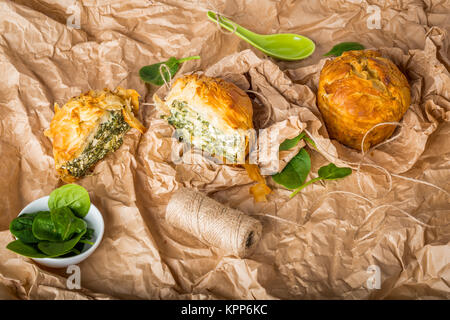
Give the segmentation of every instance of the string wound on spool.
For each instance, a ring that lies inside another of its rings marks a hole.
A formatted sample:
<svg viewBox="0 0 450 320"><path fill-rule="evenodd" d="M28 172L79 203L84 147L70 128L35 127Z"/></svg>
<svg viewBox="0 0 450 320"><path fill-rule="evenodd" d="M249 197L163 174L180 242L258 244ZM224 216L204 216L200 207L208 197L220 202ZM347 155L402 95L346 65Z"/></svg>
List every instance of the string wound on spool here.
<svg viewBox="0 0 450 320"><path fill-rule="evenodd" d="M228 207L194 190L185 188L179 188L172 196L166 209L166 220L169 224L194 236L205 244L222 249L228 253L233 254L241 258L248 256L254 251L261 237L262 231L262 225L258 220L239 211Z"/></svg>

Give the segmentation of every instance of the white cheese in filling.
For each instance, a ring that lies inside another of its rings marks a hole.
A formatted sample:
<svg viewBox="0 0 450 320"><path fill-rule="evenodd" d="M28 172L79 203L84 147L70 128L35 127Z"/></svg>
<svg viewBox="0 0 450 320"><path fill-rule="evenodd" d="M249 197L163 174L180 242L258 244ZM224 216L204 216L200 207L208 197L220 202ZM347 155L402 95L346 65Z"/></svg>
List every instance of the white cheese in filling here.
<svg viewBox="0 0 450 320"><path fill-rule="evenodd" d="M210 123L204 119L184 102L175 100L170 107L170 114L167 118L169 124L173 125L177 130L176 134L179 139L191 144L197 148L206 151L212 155L221 156L227 159L228 162L235 163L241 163L245 157L245 137L237 131L231 134L226 134L222 131L216 128Z"/></svg>

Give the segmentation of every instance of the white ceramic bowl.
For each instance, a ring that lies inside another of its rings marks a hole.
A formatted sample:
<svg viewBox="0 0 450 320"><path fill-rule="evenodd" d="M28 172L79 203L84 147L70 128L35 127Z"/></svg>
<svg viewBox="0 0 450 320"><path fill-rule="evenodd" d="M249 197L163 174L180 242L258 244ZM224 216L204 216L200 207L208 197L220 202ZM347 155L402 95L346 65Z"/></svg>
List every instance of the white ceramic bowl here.
<svg viewBox="0 0 450 320"><path fill-rule="evenodd" d="M85 244L82 252L76 256L61 258L31 258L36 262L47 267L58 268L64 268L70 265L75 265L81 262L91 255L96 250L102 239L104 231L104 223L103 218L99 210L91 203L90 209L87 215L83 218L87 223L88 227L94 229L94 233L92 241L94 245ZM18 214L20 215L26 213L34 213L40 211L49 211L48 202L49 196L45 196L30 203Z"/></svg>

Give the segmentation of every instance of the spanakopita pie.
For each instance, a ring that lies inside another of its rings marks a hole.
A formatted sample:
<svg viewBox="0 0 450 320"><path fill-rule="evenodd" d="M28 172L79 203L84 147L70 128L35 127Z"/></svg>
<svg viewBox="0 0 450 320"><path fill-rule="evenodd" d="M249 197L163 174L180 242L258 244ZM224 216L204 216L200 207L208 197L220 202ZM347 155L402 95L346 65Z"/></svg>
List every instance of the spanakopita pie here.
<svg viewBox="0 0 450 320"><path fill-rule="evenodd" d="M88 174L96 163L103 159L107 154L116 150L122 145L125 133L132 127L143 133L147 130L135 116L139 109L139 95L135 90L119 88L113 91L107 89L101 90L93 90L72 98L60 108L56 102L54 106L55 113L49 128L43 133L52 140L55 165L57 171L63 181L72 182Z"/></svg>
<svg viewBox="0 0 450 320"><path fill-rule="evenodd" d="M180 140L208 153L228 164L243 165L247 171L250 178L258 183L251 187L250 191L253 195L256 201L266 201L266 195L272 191L266 184L256 164L250 164L246 158L249 153L249 142L254 139L253 120L253 108L251 100L245 92L235 85L222 79L193 74L176 79L164 101L155 94L153 98L157 107L162 111L163 116L176 130L176 135Z"/></svg>

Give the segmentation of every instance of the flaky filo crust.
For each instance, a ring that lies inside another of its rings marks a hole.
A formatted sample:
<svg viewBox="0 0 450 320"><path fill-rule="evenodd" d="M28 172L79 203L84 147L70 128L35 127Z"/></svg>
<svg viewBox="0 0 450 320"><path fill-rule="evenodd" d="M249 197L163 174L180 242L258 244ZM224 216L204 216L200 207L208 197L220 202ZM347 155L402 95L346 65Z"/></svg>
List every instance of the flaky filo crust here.
<svg viewBox="0 0 450 320"><path fill-rule="evenodd" d="M166 104L169 105L175 100L185 101L190 106L195 106L195 111L214 126L226 133L232 130L238 129L247 130L253 128L252 118L253 116L253 110L251 101L246 93L234 84L218 78L213 78L202 75L193 74L185 76L176 80L166 98Z"/></svg>
<svg viewBox="0 0 450 320"><path fill-rule="evenodd" d="M232 134L237 132L246 139L245 150L245 157L248 153L248 138L249 130L253 131L253 109L251 100L245 92L234 84L219 78L214 78L203 75L192 74L181 77L174 82L164 101L155 94L153 97L157 107L166 114L170 113L170 107L174 101L183 101L204 119L226 134ZM270 188L265 184L265 180L260 174L258 167L255 165L243 164L250 178L258 183L250 189L256 201L265 201L267 194L271 192Z"/></svg>
<svg viewBox="0 0 450 320"><path fill-rule="evenodd" d="M129 89L125 89L118 87L114 92L107 89L100 91L89 91L71 99L60 108L56 102L54 106L55 114L50 124L50 128L43 133L52 140L55 167L61 179L66 182L74 182L77 178L71 175L67 170L62 168L65 163L76 158L82 153L88 142L89 138L107 111L121 110L125 121L132 127L143 133L147 130L136 118L134 114L139 110L139 95L135 90Z"/></svg>
<svg viewBox="0 0 450 320"><path fill-rule="evenodd" d="M410 87L405 76L392 61L381 56L378 51L370 50L344 52L341 56L326 62L320 74L318 93L318 105L324 119L330 137L350 147L360 150L362 140L366 132L377 124L384 122L399 122L411 104ZM395 126L379 126L370 132L365 139L365 150L381 142L393 134Z"/></svg>
<svg viewBox="0 0 450 320"><path fill-rule="evenodd" d="M176 80L172 86L164 102L155 94L154 99L158 107L168 115L170 112L170 107L174 101L183 101L194 111L213 126L219 129L225 134L233 134L237 133L242 136L245 142L243 155L244 159L236 159L240 163L245 162L245 157L248 153L248 135L252 134L253 124L252 120L253 110L251 100L245 92L235 85L222 79L193 74L185 76Z"/></svg>

